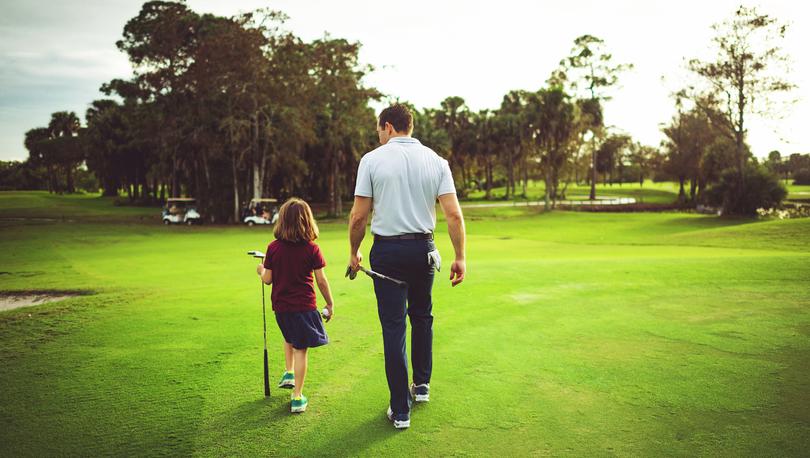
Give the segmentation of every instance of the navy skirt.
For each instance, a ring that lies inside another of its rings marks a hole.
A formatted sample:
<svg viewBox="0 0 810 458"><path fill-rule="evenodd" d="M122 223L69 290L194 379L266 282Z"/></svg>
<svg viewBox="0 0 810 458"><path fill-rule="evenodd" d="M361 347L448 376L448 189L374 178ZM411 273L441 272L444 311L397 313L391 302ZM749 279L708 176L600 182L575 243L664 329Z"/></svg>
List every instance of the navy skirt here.
<svg viewBox="0 0 810 458"><path fill-rule="evenodd" d="M328 336L323 325L323 320L320 314L317 310L303 312L276 312L275 315L277 323L286 342L291 344L295 349L301 349L322 346L329 342Z"/></svg>

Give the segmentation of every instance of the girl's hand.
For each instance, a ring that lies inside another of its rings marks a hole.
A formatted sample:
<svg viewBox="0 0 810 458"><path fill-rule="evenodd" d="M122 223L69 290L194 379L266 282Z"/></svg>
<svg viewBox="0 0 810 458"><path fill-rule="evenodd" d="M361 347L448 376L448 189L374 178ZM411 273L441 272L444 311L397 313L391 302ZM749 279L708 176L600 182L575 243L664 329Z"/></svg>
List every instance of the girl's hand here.
<svg viewBox="0 0 810 458"><path fill-rule="evenodd" d="M334 304L327 304L326 307L325 307L329 314L324 317L326 322L329 322L334 316L334 312L333 308Z"/></svg>
<svg viewBox="0 0 810 458"><path fill-rule="evenodd" d="M259 276L260 276L263 274L264 268L262 264L258 264L257 267L256 271Z"/></svg>

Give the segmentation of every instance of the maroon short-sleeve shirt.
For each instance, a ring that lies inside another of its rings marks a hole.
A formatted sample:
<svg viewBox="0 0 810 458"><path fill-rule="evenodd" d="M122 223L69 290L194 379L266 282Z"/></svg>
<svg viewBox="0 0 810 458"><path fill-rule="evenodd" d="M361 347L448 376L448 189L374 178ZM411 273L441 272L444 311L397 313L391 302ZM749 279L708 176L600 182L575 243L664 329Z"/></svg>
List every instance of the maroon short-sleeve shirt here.
<svg viewBox="0 0 810 458"><path fill-rule="evenodd" d="M325 267L326 263L318 245L312 242L302 242L294 243L281 240L275 240L267 246L263 266L272 271L272 292L271 296L272 308L275 312L303 312L317 309L313 277L313 271Z"/></svg>

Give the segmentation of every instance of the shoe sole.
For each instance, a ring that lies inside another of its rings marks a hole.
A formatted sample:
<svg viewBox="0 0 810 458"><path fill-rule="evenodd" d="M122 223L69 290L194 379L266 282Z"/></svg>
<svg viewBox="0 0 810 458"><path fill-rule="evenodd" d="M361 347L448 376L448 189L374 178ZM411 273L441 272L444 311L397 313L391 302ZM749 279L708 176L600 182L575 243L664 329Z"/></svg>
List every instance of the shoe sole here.
<svg viewBox="0 0 810 458"><path fill-rule="evenodd" d="M300 413L305 412L307 407L305 406L301 407L291 407L291 413Z"/></svg>
<svg viewBox="0 0 810 458"><path fill-rule="evenodd" d="M415 402L429 402L429 395L420 395L414 394L412 396Z"/></svg>
<svg viewBox="0 0 810 458"><path fill-rule="evenodd" d="M279 383L277 388L290 389L294 388L294 383L290 384L286 384Z"/></svg>
<svg viewBox="0 0 810 458"><path fill-rule="evenodd" d="M401 421L395 420L393 422L395 428L398 429L404 429L409 428L410 424L410 420L405 421Z"/></svg>

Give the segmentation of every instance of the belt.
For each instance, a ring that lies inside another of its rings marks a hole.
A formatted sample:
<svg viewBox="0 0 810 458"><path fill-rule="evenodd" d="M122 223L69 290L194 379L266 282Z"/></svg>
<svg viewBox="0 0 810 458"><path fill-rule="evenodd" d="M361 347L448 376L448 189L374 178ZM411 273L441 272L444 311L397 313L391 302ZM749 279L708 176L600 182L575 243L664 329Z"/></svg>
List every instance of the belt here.
<svg viewBox="0 0 810 458"><path fill-rule="evenodd" d="M413 233L391 236L374 235L374 241L387 240L433 240L433 233L431 232L429 233Z"/></svg>

